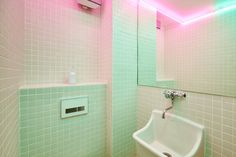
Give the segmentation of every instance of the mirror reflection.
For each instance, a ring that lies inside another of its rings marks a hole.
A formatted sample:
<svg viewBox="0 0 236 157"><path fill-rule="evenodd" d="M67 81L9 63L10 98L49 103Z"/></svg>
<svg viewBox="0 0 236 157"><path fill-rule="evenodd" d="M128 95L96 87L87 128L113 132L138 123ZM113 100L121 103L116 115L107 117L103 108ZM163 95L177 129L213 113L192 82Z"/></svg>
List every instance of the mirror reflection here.
<svg viewBox="0 0 236 157"><path fill-rule="evenodd" d="M229 96L236 96L236 17L236 9L228 10L224 12L216 13L208 17L191 21L186 23L181 23L161 13L151 5L141 0L139 3L138 16L138 81L139 85L152 86L162 88L167 88L206 93Z"/></svg>

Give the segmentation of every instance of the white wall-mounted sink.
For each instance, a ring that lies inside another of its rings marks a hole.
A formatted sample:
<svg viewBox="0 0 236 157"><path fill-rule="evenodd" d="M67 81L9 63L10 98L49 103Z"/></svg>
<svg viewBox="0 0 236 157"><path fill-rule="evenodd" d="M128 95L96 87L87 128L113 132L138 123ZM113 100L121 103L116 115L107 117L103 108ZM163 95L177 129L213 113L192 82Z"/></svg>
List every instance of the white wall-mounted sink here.
<svg viewBox="0 0 236 157"><path fill-rule="evenodd" d="M162 113L164 112L158 110L154 110L149 121L144 128L137 131L133 134L133 138L137 141L138 145L142 147L142 149L146 149L146 152L150 152L152 155L149 156L166 157L204 157L204 127L189 120L179 116L170 113L166 113L166 118L162 120ZM146 154L141 156L138 152L138 157L150 157Z"/></svg>

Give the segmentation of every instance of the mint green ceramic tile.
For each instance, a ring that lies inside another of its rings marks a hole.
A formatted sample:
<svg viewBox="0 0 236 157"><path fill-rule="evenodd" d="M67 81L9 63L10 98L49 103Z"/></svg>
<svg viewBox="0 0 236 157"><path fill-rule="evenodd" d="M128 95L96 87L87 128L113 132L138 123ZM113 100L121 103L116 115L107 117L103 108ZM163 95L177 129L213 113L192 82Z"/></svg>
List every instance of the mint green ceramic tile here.
<svg viewBox="0 0 236 157"><path fill-rule="evenodd" d="M126 1L112 0L113 6L113 36L112 69L112 157L135 157L135 144L132 138L132 134L136 128L136 98L137 76L137 26L136 5L130 1Z"/></svg>
<svg viewBox="0 0 236 157"><path fill-rule="evenodd" d="M21 143L20 148L20 153L21 157L43 157L41 156L50 157L90 157L105 157L106 147L106 94L106 89L105 85L93 85L95 86L77 87L70 88L66 87L56 88L36 89L34 94L30 94L30 92L26 95L22 92L20 104L20 139ZM89 95L89 114L65 119L60 118L60 97L76 96L80 95Z"/></svg>

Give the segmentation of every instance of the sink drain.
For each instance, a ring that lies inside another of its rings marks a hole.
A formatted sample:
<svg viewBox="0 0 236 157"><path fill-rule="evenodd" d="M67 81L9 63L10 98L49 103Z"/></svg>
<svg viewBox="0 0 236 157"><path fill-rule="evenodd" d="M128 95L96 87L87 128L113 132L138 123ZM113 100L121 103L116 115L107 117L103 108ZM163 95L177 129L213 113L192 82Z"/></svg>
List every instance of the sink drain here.
<svg viewBox="0 0 236 157"><path fill-rule="evenodd" d="M163 152L163 154L167 157L172 157L172 155L166 152Z"/></svg>

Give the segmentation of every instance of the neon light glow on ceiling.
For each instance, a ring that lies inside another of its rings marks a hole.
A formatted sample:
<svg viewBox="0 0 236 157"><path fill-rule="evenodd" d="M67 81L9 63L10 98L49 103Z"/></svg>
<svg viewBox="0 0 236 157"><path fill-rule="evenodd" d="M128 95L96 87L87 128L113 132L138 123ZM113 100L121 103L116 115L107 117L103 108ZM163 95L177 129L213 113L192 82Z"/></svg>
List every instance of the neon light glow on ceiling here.
<svg viewBox="0 0 236 157"><path fill-rule="evenodd" d="M185 19L179 17L178 15L173 13L169 11L165 8L160 7L156 8L155 7L144 0L140 0L141 4L141 5L145 6L154 11L157 11L173 20L181 24L185 25L201 20L214 15L219 14L232 10L236 9L236 4L228 6L225 7L209 13L207 13L203 15L186 20L183 20Z"/></svg>

